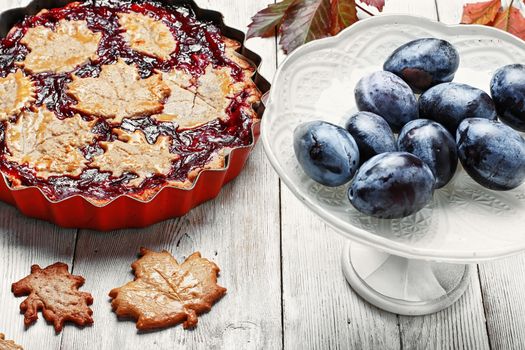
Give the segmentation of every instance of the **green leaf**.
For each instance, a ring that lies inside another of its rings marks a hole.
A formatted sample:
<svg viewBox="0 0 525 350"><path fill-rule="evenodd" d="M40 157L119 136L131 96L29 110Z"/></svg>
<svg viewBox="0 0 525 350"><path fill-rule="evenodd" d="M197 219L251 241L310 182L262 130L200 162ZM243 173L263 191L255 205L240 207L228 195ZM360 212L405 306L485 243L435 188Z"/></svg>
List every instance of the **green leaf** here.
<svg viewBox="0 0 525 350"><path fill-rule="evenodd" d="M260 11L254 16L252 18L252 22L248 26L247 38L260 37L269 37L274 35L276 28L280 27L286 12L291 5L296 1L294 0L284 0L275 4L271 4L266 8Z"/></svg>

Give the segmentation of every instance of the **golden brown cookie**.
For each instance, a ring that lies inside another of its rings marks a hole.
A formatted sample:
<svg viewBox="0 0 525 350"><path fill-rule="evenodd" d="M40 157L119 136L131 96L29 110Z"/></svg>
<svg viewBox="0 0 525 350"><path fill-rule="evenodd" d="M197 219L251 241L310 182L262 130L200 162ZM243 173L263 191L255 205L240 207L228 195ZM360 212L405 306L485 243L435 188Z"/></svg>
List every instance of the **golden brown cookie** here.
<svg viewBox="0 0 525 350"><path fill-rule="evenodd" d="M68 271L68 265L58 262L43 269L37 265L32 266L30 275L17 282L12 285L12 291L16 297L29 296L21 303L20 308L24 315L24 323L28 327L38 319L38 311L42 310L43 315L46 320L53 323L56 332L60 332L63 328L65 322L70 321L80 326L88 325L93 323L92 315L92 311L88 306L94 302L91 294L85 292L81 292L77 289L85 283L84 277L71 275Z"/></svg>
<svg viewBox="0 0 525 350"><path fill-rule="evenodd" d="M191 255L180 265L168 251L155 252L142 247L140 252L141 258L132 264L136 279L119 288L113 289L109 295L113 298L112 305L117 315L121 317L131 317L137 320L137 329L144 330L168 327L183 322L184 328L195 327L198 321L197 315L209 311L214 303L226 293L226 289L217 284L217 277L220 270L217 265L202 257L198 252Z"/></svg>
<svg viewBox="0 0 525 350"><path fill-rule="evenodd" d="M0 333L0 350L23 350L23 348L19 345L17 345L14 341L10 340L5 340L5 338L4 334Z"/></svg>

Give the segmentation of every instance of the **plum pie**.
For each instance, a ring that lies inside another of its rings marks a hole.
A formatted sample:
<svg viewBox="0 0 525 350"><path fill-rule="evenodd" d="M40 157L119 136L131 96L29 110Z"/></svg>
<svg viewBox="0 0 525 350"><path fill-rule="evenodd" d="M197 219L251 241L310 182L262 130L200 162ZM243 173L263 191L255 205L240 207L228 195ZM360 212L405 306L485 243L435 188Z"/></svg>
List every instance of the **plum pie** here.
<svg viewBox="0 0 525 350"><path fill-rule="evenodd" d="M252 80L255 69L249 61L236 52L241 44L224 36L216 25L198 19L188 7L169 7L153 2L134 3L113 1L100 4L91 1L84 3L73 3L61 8L40 11L37 15L27 17L0 40L0 169L11 188L37 187L53 202L79 194L95 204L106 204L122 194L144 201L150 200L162 187L191 188L201 172L208 169L221 169L226 166L229 153L232 149L250 145L253 141L252 126L259 120L255 108L260 101L261 94Z"/></svg>

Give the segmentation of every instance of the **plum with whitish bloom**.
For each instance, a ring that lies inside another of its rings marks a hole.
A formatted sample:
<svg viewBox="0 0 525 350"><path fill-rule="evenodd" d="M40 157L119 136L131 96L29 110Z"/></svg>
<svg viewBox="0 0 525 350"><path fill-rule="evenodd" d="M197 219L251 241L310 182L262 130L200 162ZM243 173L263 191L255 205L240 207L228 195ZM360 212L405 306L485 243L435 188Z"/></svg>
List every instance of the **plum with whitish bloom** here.
<svg viewBox="0 0 525 350"><path fill-rule="evenodd" d="M493 190L511 190L521 185L525 180L525 141L518 132L503 123L479 118L471 118L463 121L458 128L456 138L459 158L464 168L473 179L483 186Z"/></svg>
<svg viewBox="0 0 525 350"><path fill-rule="evenodd" d="M352 135L358 146L360 154L360 163L362 164L369 159L378 154L396 151L397 149L395 137L389 125L382 117L370 112L358 112L348 118L345 124L345 129Z"/></svg>
<svg viewBox="0 0 525 350"><path fill-rule="evenodd" d="M410 42L396 49L387 59L384 64L383 69L393 73L402 78L417 94L425 91L429 88L438 84L452 81L459 66L460 59L459 54L455 47L447 41L434 38L422 38Z"/></svg>
<svg viewBox="0 0 525 350"><path fill-rule="evenodd" d="M334 187L342 185L350 181L359 167L359 150L352 136L343 128L324 121L314 121L299 125L294 132L294 151L297 159L302 168L307 175L314 180L326 186Z"/></svg>
<svg viewBox="0 0 525 350"><path fill-rule="evenodd" d="M409 86L403 80L393 73L382 71L378 71L362 78L358 83L355 89L355 97L357 106L360 111L372 112L384 118L394 132L398 132L404 125L410 121L418 118L419 111L416 98Z"/></svg>
<svg viewBox="0 0 525 350"><path fill-rule="evenodd" d="M348 192L349 200L357 210L365 214L380 218L391 219L404 217L416 213L431 201L435 184L435 179L429 167L420 159L414 155L406 152L391 152L378 155L367 161L359 170Z"/></svg>
<svg viewBox="0 0 525 350"><path fill-rule="evenodd" d="M458 160L455 138L440 124L427 119L417 119L405 125L398 137L398 150L405 151L415 155L425 162L432 171L436 179L436 189L445 186L453 177L457 168Z"/></svg>

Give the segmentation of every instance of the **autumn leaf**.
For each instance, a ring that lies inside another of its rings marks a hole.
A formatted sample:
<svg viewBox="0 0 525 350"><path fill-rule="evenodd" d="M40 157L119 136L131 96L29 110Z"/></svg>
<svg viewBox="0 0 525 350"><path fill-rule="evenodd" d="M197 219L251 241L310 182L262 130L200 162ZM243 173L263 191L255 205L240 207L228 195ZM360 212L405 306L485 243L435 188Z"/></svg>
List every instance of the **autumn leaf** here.
<svg viewBox="0 0 525 350"><path fill-rule="evenodd" d="M385 5L385 0L362 0L360 1L370 6L376 7L379 11L382 11Z"/></svg>
<svg viewBox="0 0 525 350"><path fill-rule="evenodd" d="M358 21L357 13L355 3L354 1L340 0L332 0L331 9L332 17L331 34L334 35Z"/></svg>
<svg viewBox="0 0 525 350"><path fill-rule="evenodd" d="M313 40L335 35L358 20L357 15L356 0L283 0L260 11L252 18L252 23L250 23L247 37L267 37L273 35L276 28L281 36L280 43L284 51L288 53L305 43ZM385 2L376 0L373 2L380 6Z"/></svg>
<svg viewBox="0 0 525 350"><path fill-rule="evenodd" d="M198 252L191 255L180 265L168 251L156 252L141 247L141 258L132 264L136 279L119 288L113 289L110 293L113 309L118 316L125 317L132 317L138 320L136 324L138 329L143 330L153 329L171 326L183 322L184 328L195 327L198 321L197 315L209 311L214 303L226 293L226 289L217 284L218 266L206 259L202 258Z"/></svg>
<svg viewBox="0 0 525 350"><path fill-rule="evenodd" d="M329 36L331 32L331 4L330 0L304 0L293 3L288 10L281 27L281 36L280 43L287 54L307 42Z"/></svg>
<svg viewBox="0 0 525 350"><path fill-rule="evenodd" d="M501 0L490 0L492 1L473 3L464 5L463 11L463 15L461 21L462 24L488 24L494 21L498 13L501 8Z"/></svg>
<svg viewBox="0 0 525 350"><path fill-rule="evenodd" d="M497 28L504 30L524 40L525 40L525 19L520 10L513 6L510 6L508 9L500 10L497 15L492 25Z"/></svg>
<svg viewBox="0 0 525 350"><path fill-rule="evenodd" d="M248 26L247 38L260 37L269 37L275 35L275 29L281 25L286 12L295 0L284 0L275 4L270 4L267 8L260 11L252 18L252 22Z"/></svg>

